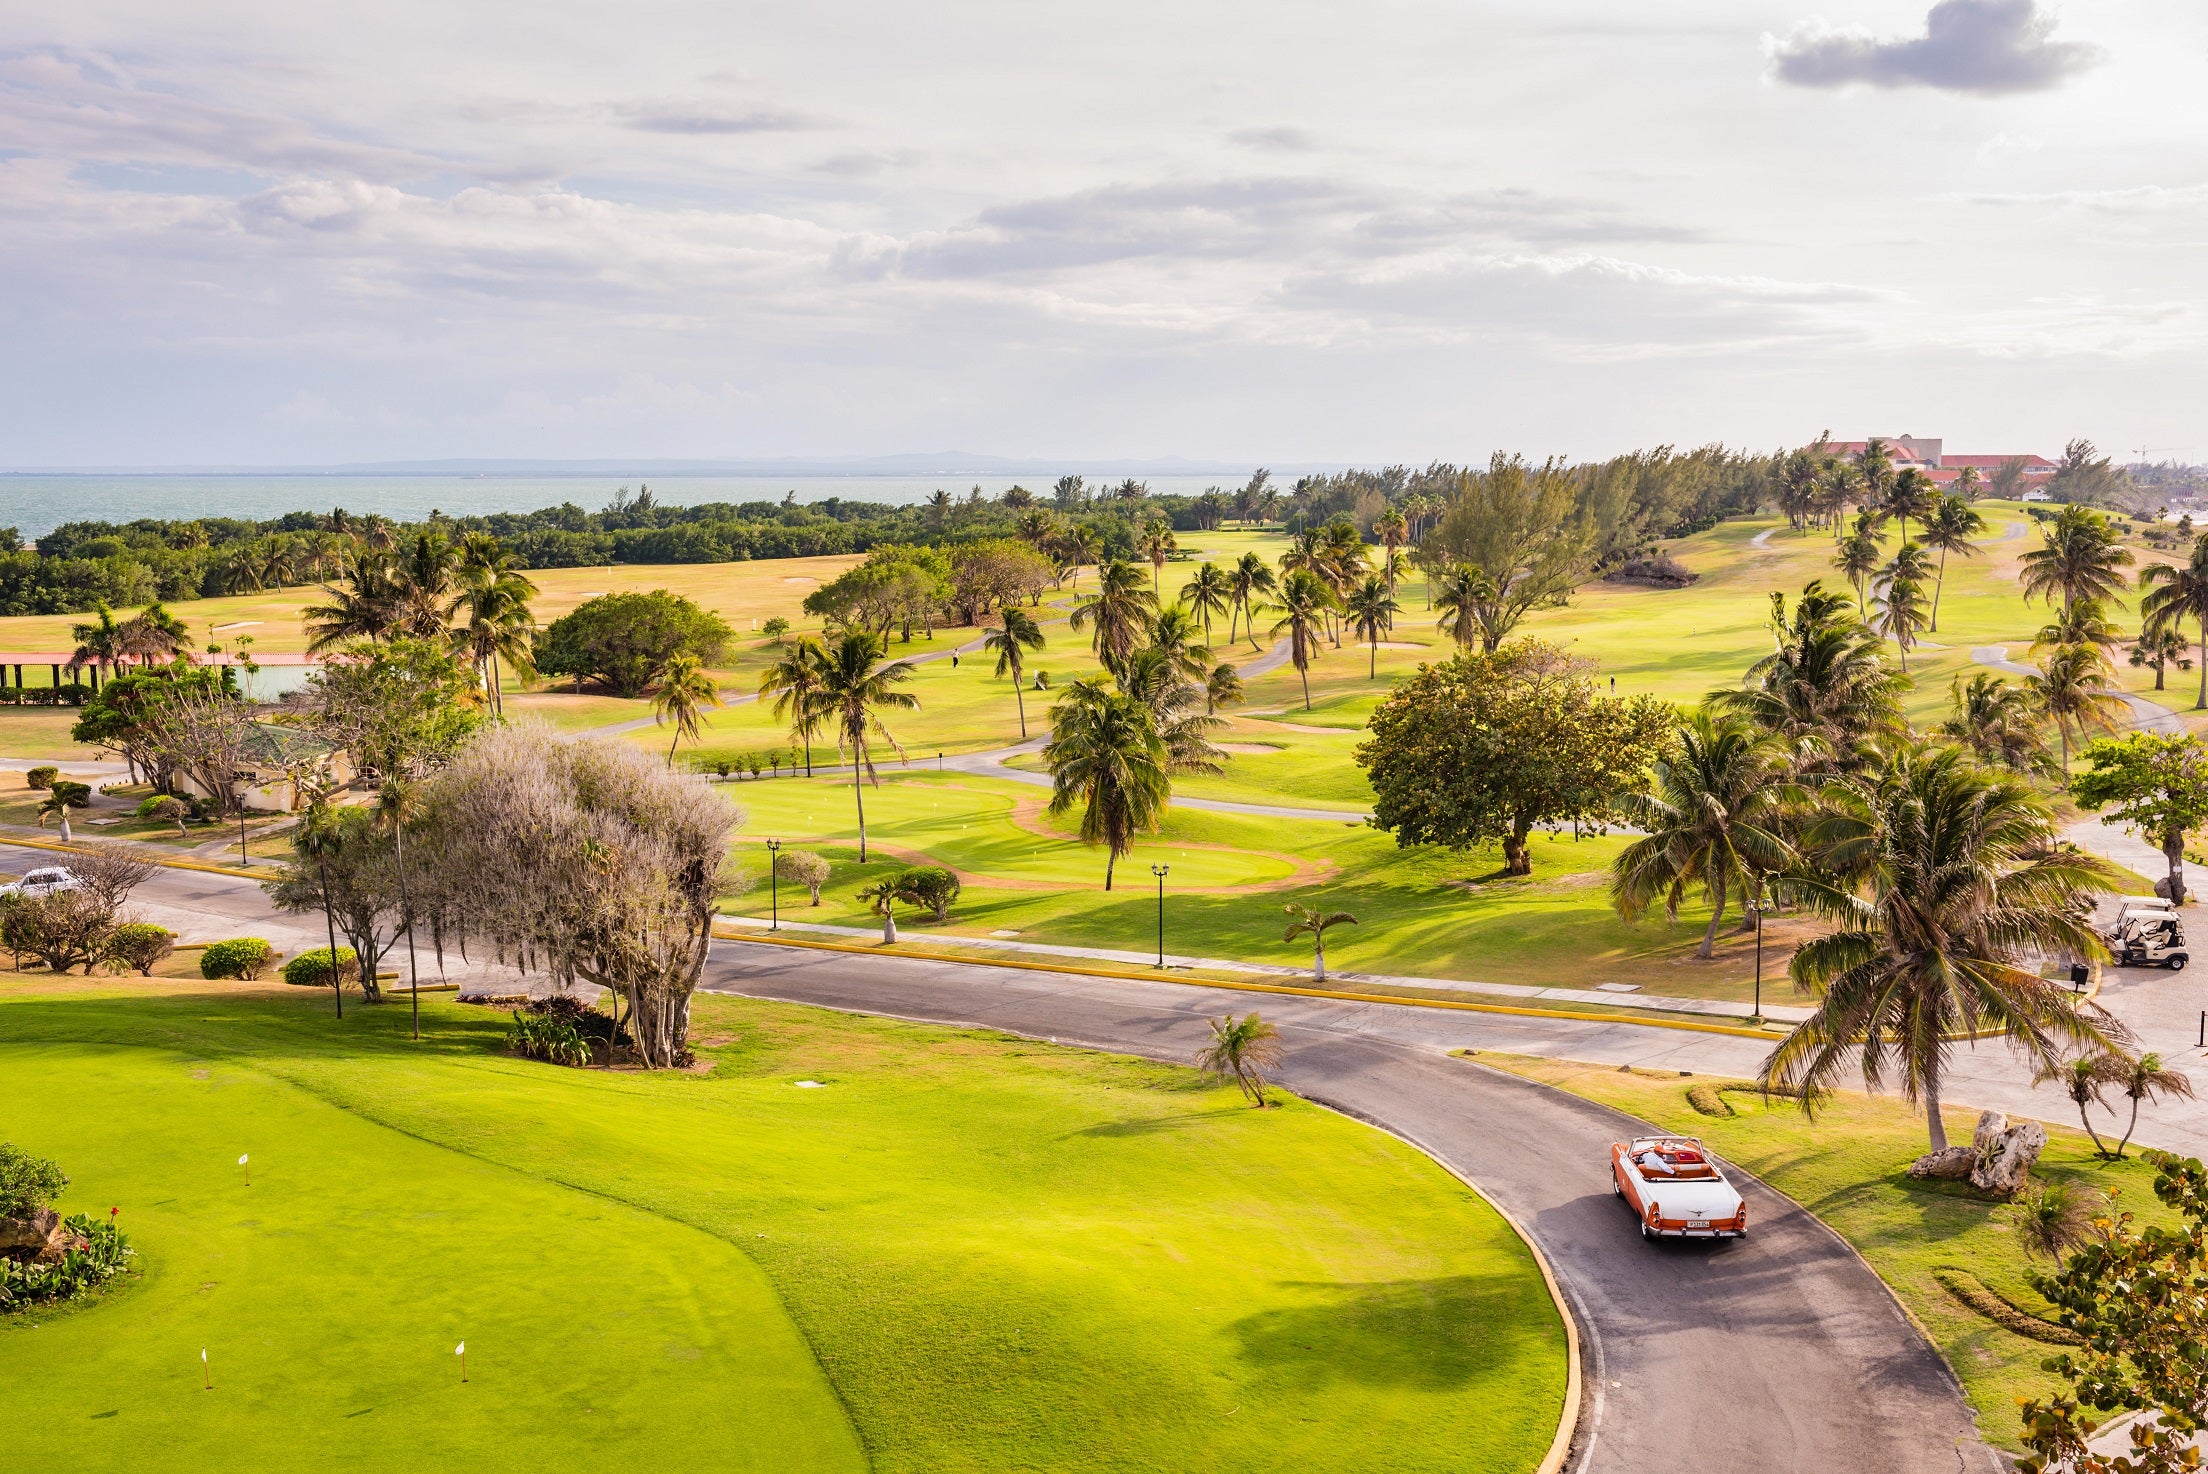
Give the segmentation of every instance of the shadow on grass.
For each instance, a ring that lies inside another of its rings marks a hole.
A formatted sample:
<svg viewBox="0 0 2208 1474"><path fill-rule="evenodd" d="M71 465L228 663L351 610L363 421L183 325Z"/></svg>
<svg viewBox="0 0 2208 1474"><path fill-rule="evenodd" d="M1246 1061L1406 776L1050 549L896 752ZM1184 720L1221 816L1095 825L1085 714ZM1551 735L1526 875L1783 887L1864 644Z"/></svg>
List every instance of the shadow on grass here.
<svg viewBox="0 0 2208 1474"><path fill-rule="evenodd" d="M1065 1139L1082 1138L1122 1138L1150 1136L1191 1129L1220 1121L1237 1112L1219 1110L1100 1123L1067 1134Z"/></svg>
<svg viewBox="0 0 2208 1474"><path fill-rule="evenodd" d="M1340 1382L1427 1391L1463 1389L1497 1366L1518 1366L1522 1344L1549 1320L1518 1277L1452 1277L1353 1284L1288 1284L1315 1296L1312 1304L1263 1312L1234 1323L1244 1359L1311 1387Z"/></svg>

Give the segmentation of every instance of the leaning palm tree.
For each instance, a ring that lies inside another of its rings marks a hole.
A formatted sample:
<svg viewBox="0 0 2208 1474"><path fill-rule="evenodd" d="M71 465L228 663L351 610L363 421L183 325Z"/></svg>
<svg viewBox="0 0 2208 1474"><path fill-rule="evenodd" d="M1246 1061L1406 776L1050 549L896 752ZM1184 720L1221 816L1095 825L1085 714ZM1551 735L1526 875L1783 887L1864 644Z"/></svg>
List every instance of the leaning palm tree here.
<svg viewBox="0 0 2208 1474"><path fill-rule="evenodd" d="M1231 576L1215 563L1205 562L1182 588L1179 597L1183 604L1202 621L1206 643L1210 641L1212 620L1217 613L1231 613L1235 597ZM1230 644L1233 637L1230 626Z"/></svg>
<svg viewBox="0 0 2208 1474"><path fill-rule="evenodd" d="M1288 575L1280 591L1281 618L1272 626L1271 635L1276 639L1286 632L1290 640L1290 657L1301 678L1306 710L1311 708L1308 680L1308 670L1317 649L1326 613L1332 606L1331 594L1317 575L1299 570Z"/></svg>
<svg viewBox="0 0 2208 1474"><path fill-rule="evenodd" d="M2189 1099L2195 1098L2194 1089L2185 1073L2167 1068L2160 1054L2149 1051L2129 1060L2118 1058L2116 1070L2112 1072L2113 1080L2130 1102L2130 1112L2125 1131L2114 1152L2115 1158L2122 1159L2135 1130L2140 1105L2143 1100L2152 1100L2158 1095Z"/></svg>
<svg viewBox="0 0 2208 1474"><path fill-rule="evenodd" d="M2022 590L2026 598L2060 599L2066 613L2077 600L2092 599L2110 603L2127 585L2122 569L2133 563L2133 554L2121 546L2116 533L2106 518L2084 506L2072 503L2041 528L2042 546L2024 554L2020 561Z"/></svg>
<svg viewBox="0 0 2208 1474"><path fill-rule="evenodd" d="M1154 591L1142 587L1136 566L1115 559L1098 567L1098 590L1075 607L1070 622L1075 631L1092 626L1092 649L1107 669L1116 669L1132 652L1146 642L1157 601Z"/></svg>
<svg viewBox="0 0 2208 1474"><path fill-rule="evenodd" d="M1391 630L1395 615L1400 612L1400 606L1393 596L1389 583L1379 575L1368 574L1362 583L1347 595L1345 605L1352 629L1358 637L1368 643L1368 679L1377 679L1377 646L1382 636Z"/></svg>
<svg viewBox="0 0 2208 1474"><path fill-rule="evenodd" d="M2112 1154L2091 1121L2090 1111L2093 1106L2107 1107L2102 1093L2124 1073L2128 1062L2120 1056L2096 1051L2042 1065L2034 1072L2033 1084L2055 1084L2080 1112L2081 1123L2093 1142L2098 1156L2108 1160Z"/></svg>
<svg viewBox="0 0 2208 1474"><path fill-rule="evenodd" d="M868 855L863 800L863 780L879 781L872 758L871 739L878 737L902 756L902 750L881 719L882 710L916 710L920 704L918 698L895 687L913 676L914 668L907 660L886 660L886 637L865 631L846 630L836 644L823 652L817 672L818 683L811 698L837 736L839 752L850 753L858 827L859 863L866 864Z"/></svg>
<svg viewBox="0 0 2208 1474"><path fill-rule="evenodd" d="M1327 912L1305 905L1290 903L1283 908L1294 919L1284 932L1284 942L1292 942L1305 935L1312 939L1314 950L1314 980L1323 985L1328 978L1324 944L1324 934L1335 925L1356 925L1358 919L1346 911Z"/></svg>
<svg viewBox="0 0 2208 1474"><path fill-rule="evenodd" d="M1080 805L1079 835L1084 842L1108 848L1104 890L1111 891L1117 859L1131 850L1136 835L1156 829L1170 796L1169 753L1150 707L1138 698L1106 686L1099 678L1069 683L1052 710L1052 738L1042 753L1054 786L1049 811L1058 815Z"/></svg>
<svg viewBox="0 0 2208 1474"><path fill-rule="evenodd" d="M1700 888L1712 904L1711 917L1695 956L1708 960L1730 895L1741 895L1744 917L1766 878L1783 872L1794 860L1786 831L1789 799L1787 755L1779 744L1740 718L1717 715L1706 709L1695 711L1679 728L1675 750L1653 764L1651 790L1625 799L1624 813L1643 835L1619 853L1612 866L1612 897L1622 917L1634 921L1661 897L1667 921L1676 922L1680 904L1690 889Z"/></svg>
<svg viewBox="0 0 2208 1474"><path fill-rule="evenodd" d="M1246 623L1254 652L1259 648L1255 632L1257 599L1276 593L1277 583L1272 569L1261 554L1251 551L1242 555L1228 575L1235 606ZM1234 621L1230 614L1230 645L1234 638Z"/></svg>
<svg viewBox="0 0 2208 1474"><path fill-rule="evenodd" d="M1014 685L1022 740L1028 737L1024 714L1024 652L1044 649L1045 638L1036 620L1022 609L1008 604L1001 611L1001 627L987 633L983 640L984 652L996 654L995 674L999 679L1009 675Z"/></svg>
<svg viewBox="0 0 2208 1474"><path fill-rule="evenodd" d="M1811 862L1789 875L1789 890L1833 922L1836 930L1801 946L1789 967L1796 984L1816 998L1815 1011L1768 1056L1761 1071L1765 1087L1799 1091L1805 1110L1813 1111L1835 1079L1852 1067L1874 1091L1895 1075L1907 1099L1924 1107L1932 1150L1948 1146L1939 1106L1947 1061L1957 1043L1982 1030L1997 1032L2041 1068L2078 1049L2109 1049L2117 1026L2035 970L2043 956L2106 957L2105 948L2083 918L2090 893L2112 883L2112 871L2097 859L2061 847L2054 809L2023 781L1982 770L1952 748L1901 747L1875 775L1826 788L1822 813L1805 827L1802 844Z"/></svg>
<svg viewBox="0 0 2208 1474"><path fill-rule="evenodd" d="M2026 685L2039 708L2055 721L2060 748L2060 776L2067 781L2073 732L2081 742L2088 730L2114 731L2128 707L2109 677L2104 656L2090 643L2058 646L2045 657L2039 674L2026 678Z"/></svg>
<svg viewBox="0 0 2208 1474"><path fill-rule="evenodd" d="M310 654L341 647L356 640L379 641L395 632L397 594L390 559L378 552L363 550L354 556L339 582L322 585L325 602L306 607L302 612Z"/></svg>
<svg viewBox="0 0 2208 1474"><path fill-rule="evenodd" d="M1222 662L1212 668L1205 680L1204 691L1207 715L1215 715L1220 706L1242 703L1245 698L1244 685L1238 670L1232 663Z"/></svg>
<svg viewBox="0 0 2208 1474"><path fill-rule="evenodd" d="M1873 626L1896 645L1901 671L1906 674L1907 655L1925 622L1926 602L1923 597L1923 582L1917 571L1924 562L1922 551L1914 544L1904 544L1890 563L1881 572L1875 601Z"/></svg>
<svg viewBox="0 0 2208 1474"><path fill-rule="evenodd" d="M2159 563L2143 569L2139 581L2143 592L2138 609L2147 630L2177 629L2189 618L2199 634L2200 685L2195 710L2208 709L2208 534L2203 534L2194 544L2188 563L2182 568Z"/></svg>
<svg viewBox="0 0 2208 1474"><path fill-rule="evenodd" d="M1264 1093L1268 1072L1277 1070L1282 1055L1276 1029L1254 1012L1240 1020L1231 1015L1209 1021L1212 1033L1208 1044L1194 1056L1197 1068L1219 1080L1232 1079L1257 1109L1267 1105Z"/></svg>
<svg viewBox="0 0 2208 1474"><path fill-rule="evenodd" d="M2057 770L2045 740L2045 716L2029 688L2010 684L2003 677L1980 671L1967 678L1959 672L1951 684L1951 714L1934 730L1966 747L1980 764L2023 775L2053 777Z"/></svg>
<svg viewBox="0 0 2208 1474"><path fill-rule="evenodd" d="M1938 500L1924 522L1924 543L1940 554L1934 586L1929 629L1936 634L1940 597L1944 589L1945 563L1950 552L1967 557L1976 556L1979 550L1971 538L1984 530L1985 521L1962 495L1948 495Z"/></svg>
<svg viewBox="0 0 2208 1474"><path fill-rule="evenodd" d="M816 699L822 684L826 653L817 637L804 635L784 648L778 660L764 671L758 691L759 697L776 696L773 713L777 719L789 721L792 741L804 745L806 776L812 777L812 743L826 727L827 711Z"/></svg>
<svg viewBox="0 0 2208 1474"><path fill-rule="evenodd" d="M701 711L722 705L717 682L702 667L697 655L682 650L670 656L663 667L652 702L655 724L673 724L676 733L666 759L671 768L678 745L684 740L696 741L701 733Z"/></svg>

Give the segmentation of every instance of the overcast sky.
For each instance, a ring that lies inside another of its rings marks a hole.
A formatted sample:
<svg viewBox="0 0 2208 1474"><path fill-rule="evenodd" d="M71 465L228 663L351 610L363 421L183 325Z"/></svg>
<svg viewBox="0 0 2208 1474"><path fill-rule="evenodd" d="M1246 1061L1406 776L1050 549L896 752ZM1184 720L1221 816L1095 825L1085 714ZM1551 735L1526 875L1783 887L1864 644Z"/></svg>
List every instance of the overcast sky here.
<svg viewBox="0 0 2208 1474"><path fill-rule="evenodd" d="M2178 0L1825 0L1248 4L530 3L73 0L0 12L0 465L331 461L455 456L830 457L951 449L1035 458L1183 456L1292 462L1484 457L1494 447L1587 456L1658 441L1795 444L1819 432L1944 434L1951 449L2054 452L2067 436L2207 460L2208 7Z"/></svg>

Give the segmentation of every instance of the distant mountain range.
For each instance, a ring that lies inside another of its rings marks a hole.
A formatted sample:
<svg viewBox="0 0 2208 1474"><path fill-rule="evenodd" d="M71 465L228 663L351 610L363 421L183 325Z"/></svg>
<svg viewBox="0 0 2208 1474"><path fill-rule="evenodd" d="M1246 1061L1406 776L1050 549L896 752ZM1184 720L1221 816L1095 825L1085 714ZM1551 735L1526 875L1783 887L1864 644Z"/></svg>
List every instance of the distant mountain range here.
<svg viewBox="0 0 2208 1474"><path fill-rule="evenodd" d="M1008 457L956 451L849 458L562 460L467 458L309 465L190 465L24 468L0 474L35 475L358 476L531 477L683 477L687 476L802 477L1052 476L1074 471L1089 477L1215 476L1241 482L1255 464L1171 457L1145 459ZM1273 467L1276 476L1345 469L1347 462Z"/></svg>

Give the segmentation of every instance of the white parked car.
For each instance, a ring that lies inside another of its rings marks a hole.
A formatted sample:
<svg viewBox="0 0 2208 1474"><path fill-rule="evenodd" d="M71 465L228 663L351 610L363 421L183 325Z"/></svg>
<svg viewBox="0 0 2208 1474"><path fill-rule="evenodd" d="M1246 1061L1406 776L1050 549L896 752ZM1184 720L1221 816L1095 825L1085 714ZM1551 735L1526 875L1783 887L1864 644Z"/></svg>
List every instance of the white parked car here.
<svg viewBox="0 0 2208 1474"><path fill-rule="evenodd" d="M82 884L81 879L67 868L55 866L34 868L17 881L0 886L0 896L19 895L38 897L79 889Z"/></svg>
<svg viewBox="0 0 2208 1474"><path fill-rule="evenodd" d="M1612 1145L1613 1193L1625 1199L1638 1214L1642 1237L1736 1238L1745 1236L1747 1225L1745 1202L1698 1139L1657 1135Z"/></svg>

